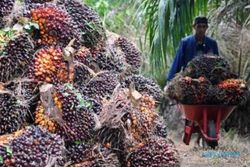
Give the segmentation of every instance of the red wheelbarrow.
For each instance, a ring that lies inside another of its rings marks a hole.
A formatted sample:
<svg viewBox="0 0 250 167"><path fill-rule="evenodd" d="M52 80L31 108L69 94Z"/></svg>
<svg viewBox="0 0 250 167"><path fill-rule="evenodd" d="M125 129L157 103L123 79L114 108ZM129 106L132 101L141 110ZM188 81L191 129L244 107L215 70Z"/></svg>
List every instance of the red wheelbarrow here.
<svg viewBox="0 0 250 167"><path fill-rule="evenodd" d="M216 105L191 105L179 104L180 109L184 114L186 120L185 122L184 133L183 142L187 145L189 145L192 133L199 133L210 147L215 148L218 144L219 136L220 132L221 122L227 118L230 114L236 107L237 106Z"/></svg>

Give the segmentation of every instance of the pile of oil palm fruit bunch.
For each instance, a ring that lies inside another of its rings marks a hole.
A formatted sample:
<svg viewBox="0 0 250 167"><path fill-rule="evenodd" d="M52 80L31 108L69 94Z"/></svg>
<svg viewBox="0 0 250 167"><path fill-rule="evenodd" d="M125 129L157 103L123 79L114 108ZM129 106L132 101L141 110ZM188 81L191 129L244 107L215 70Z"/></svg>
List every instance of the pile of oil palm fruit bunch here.
<svg viewBox="0 0 250 167"><path fill-rule="evenodd" d="M142 62L142 55L135 45L126 38L105 30L99 17L92 9L80 1L76 0L26 0L22 1L14 0L2 0L0 4L0 145L0 166L7 167L43 167L47 166L112 167L136 167L157 166L174 167L180 166L179 155L173 143L167 136L166 125L162 118L157 112L163 93L158 85L152 80L143 76L139 73Z"/></svg>
<svg viewBox="0 0 250 167"><path fill-rule="evenodd" d="M205 55L203 56L198 56L188 63L184 70L177 74L173 79L168 85L166 89L169 97L181 103L186 104L196 104L219 105L236 105L246 102L248 93L249 92L245 81L241 79L237 79L237 75L231 72L230 67L223 57L211 55Z"/></svg>

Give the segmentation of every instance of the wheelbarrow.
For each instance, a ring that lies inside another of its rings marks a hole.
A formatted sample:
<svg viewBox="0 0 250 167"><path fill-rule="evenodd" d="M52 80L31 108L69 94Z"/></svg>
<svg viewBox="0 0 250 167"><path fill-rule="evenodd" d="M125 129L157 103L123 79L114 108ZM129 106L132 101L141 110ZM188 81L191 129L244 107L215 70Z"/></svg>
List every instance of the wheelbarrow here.
<svg viewBox="0 0 250 167"><path fill-rule="evenodd" d="M180 109L184 114L185 118L185 123L183 141L188 146L192 135L192 133L198 133L202 136L202 140L203 138L209 147L215 148L218 144L220 133L221 122L227 118L236 107L237 106L216 105L192 105L178 104L178 105Z"/></svg>

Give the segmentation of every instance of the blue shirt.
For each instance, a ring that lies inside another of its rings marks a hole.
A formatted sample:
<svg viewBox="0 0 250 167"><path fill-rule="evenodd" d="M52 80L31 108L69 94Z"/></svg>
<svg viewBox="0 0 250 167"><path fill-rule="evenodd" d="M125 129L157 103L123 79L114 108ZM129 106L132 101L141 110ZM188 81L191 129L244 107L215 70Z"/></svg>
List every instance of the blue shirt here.
<svg viewBox="0 0 250 167"><path fill-rule="evenodd" d="M170 69L168 74L167 79L169 82L173 77L174 79L175 74L181 71L182 68L185 68L189 61L191 61L194 57L199 55L198 51L197 50L197 46L196 39L194 35L190 35L182 39L175 57L172 65ZM205 37L203 47L203 53L206 54L211 53L215 55L219 55L218 50L217 42L214 40L206 36Z"/></svg>

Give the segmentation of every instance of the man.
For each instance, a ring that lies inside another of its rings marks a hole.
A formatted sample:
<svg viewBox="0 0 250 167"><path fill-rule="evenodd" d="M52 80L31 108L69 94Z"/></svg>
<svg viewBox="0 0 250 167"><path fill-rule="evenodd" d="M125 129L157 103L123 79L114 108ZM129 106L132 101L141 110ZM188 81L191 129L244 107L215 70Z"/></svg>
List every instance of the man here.
<svg viewBox="0 0 250 167"><path fill-rule="evenodd" d="M188 36L182 39L176 55L172 65L168 74L167 79L169 81L174 77L176 73L180 72L182 68L185 68L189 61L191 61L194 57L210 53L215 55L219 55L218 52L218 47L216 41L206 36L205 34L208 27L208 22L207 18L202 16L198 16L197 18L196 16L193 26L195 33L196 34Z"/></svg>

